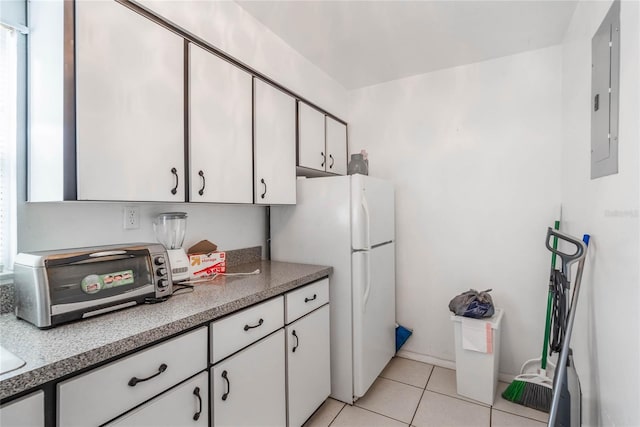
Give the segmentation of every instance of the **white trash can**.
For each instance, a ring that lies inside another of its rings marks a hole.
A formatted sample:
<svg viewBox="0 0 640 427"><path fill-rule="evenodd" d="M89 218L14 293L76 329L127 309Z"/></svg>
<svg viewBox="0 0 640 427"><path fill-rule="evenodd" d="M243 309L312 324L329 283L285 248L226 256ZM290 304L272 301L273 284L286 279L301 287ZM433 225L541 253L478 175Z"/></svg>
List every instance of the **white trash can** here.
<svg viewBox="0 0 640 427"><path fill-rule="evenodd" d="M503 314L503 310L496 307L494 316L490 318L476 319L453 315L451 319L454 323L455 339L456 371L457 393L461 395L492 406L497 386L500 349L500 324Z"/></svg>

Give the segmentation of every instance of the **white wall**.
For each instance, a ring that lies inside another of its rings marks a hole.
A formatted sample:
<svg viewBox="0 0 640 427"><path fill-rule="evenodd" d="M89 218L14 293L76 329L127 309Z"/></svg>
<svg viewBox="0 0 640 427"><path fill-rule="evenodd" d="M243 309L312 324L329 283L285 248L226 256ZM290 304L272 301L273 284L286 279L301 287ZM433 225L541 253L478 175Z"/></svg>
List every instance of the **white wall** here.
<svg viewBox="0 0 640 427"><path fill-rule="evenodd" d="M502 332L501 372L517 374L523 361L540 354L543 335L550 256L544 246L546 229L558 215L560 203L561 155L561 48L557 46L479 63L447 69L352 91L349 98L350 144L352 152L365 148L369 151L370 174L392 180L396 188L397 284L397 320L415 331L403 349L420 355L450 361L454 360L453 328L447 305L452 297L470 288L481 290L492 288L495 304L505 309Z"/></svg>
<svg viewBox="0 0 640 427"><path fill-rule="evenodd" d="M265 245L265 234L266 214L264 208L253 206L238 206L158 203L115 203L65 202L61 203L22 203L18 208L18 252L134 242L156 242L152 221L159 213L176 211L187 212L187 230L184 245L186 249L201 240L206 239L218 245L221 250L226 250ZM140 216L140 228L136 230L123 230L124 206L138 206Z"/></svg>
<svg viewBox="0 0 640 427"><path fill-rule="evenodd" d="M577 369L582 383L585 425L629 426L640 424L640 409L638 393L640 386L640 318L638 311L640 301L639 250L639 193L640 89L638 78L640 74L640 7L637 1L621 1L621 52L619 146L619 174L590 180L591 39L610 7L611 1L596 2L584 1L579 3L563 43L563 180L562 191L564 224L567 230L577 236L588 233L592 236L572 341Z"/></svg>
<svg viewBox="0 0 640 427"><path fill-rule="evenodd" d="M185 246L189 246L201 239L208 239L219 245L221 249L232 249L265 244L265 211L263 207L247 206L180 204L93 203L37 203L31 204L20 202L18 208L18 251L26 251L140 241L155 241L152 226L152 219L157 213L171 211L186 211L189 215ZM145 1L146 5L171 15L178 24L206 39L214 45L334 114L346 117L347 91L233 2L163 1L159 2ZM133 205L140 207L141 228L137 230L123 231L123 207ZM19 199L25 200L25 186L26 172L20 167L18 189ZM20 146L18 164L24 164L25 150Z"/></svg>

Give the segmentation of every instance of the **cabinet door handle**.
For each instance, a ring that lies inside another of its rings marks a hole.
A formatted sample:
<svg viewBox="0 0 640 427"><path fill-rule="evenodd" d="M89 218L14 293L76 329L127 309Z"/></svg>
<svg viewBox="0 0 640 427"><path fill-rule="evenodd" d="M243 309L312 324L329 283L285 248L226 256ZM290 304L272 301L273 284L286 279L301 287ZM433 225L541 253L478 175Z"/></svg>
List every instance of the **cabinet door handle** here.
<svg viewBox="0 0 640 427"><path fill-rule="evenodd" d="M198 401L198 408L197 412L193 415L193 420L197 421L199 419L202 412L202 399L200 395L200 389L199 387L195 387L194 391L193 389L193 394L197 397Z"/></svg>
<svg viewBox="0 0 640 427"><path fill-rule="evenodd" d="M261 198L264 199L267 192L267 187L266 183L264 179L261 179L261 183L262 183L264 187L264 191L261 195Z"/></svg>
<svg viewBox="0 0 640 427"><path fill-rule="evenodd" d="M332 155L330 154L329 156L331 160L331 162L329 166L330 170L333 167L334 163L334 159Z"/></svg>
<svg viewBox="0 0 640 427"><path fill-rule="evenodd" d="M177 193L177 189L179 184L179 179L177 171L177 170L175 167L171 169L171 173L175 176L175 187L171 189L171 194L174 195Z"/></svg>
<svg viewBox="0 0 640 427"><path fill-rule="evenodd" d="M136 384L147 381L159 375L167 370L167 365L163 363L164 364L159 365L158 372L146 378L141 378L133 377L129 380L128 385L132 387L136 386Z"/></svg>
<svg viewBox="0 0 640 427"><path fill-rule="evenodd" d="M264 323L264 320L261 318L260 318L257 324L252 326L251 326L247 324L244 327L244 331L248 331L250 329L256 328L260 326Z"/></svg>
<svg viewBox="0 0 640 427"><path fill-rule="evenodd" d="M204 173L201 169L198 173L202 180L202 186L198 193L201 197L204 193L206 182L205 178Z"/></svg>
<svg viewBox="0 0 640 427"><path fill-rule="evenodd" d="M225 389L227 390L222 396L222 400L225 401L226 401L230 393L230 382L228 378L228 375L226 370L224 370L221 375L224 380L225 380L227 388Z"/></svg>
<svg viewBox="0 0 640 427"><path fill-rule="evenodd" d="M313 294L313 297L309 298L305 298L304 302L307 303L316 299L317 298L317 294Z"/></svg>
<svg viewBox="0 0 640 427"><path fill-rule="evenodd" d="M295 337L296 341L294 346L292 350L292 352L295 352L299 345L299 339L297 335L295 330L292 331L292 336Z"/></svg>
<svg viewBox="0 0 640 427"><path fill-rule="evenodd" d="M323 160L321 164L321 167L324 167L326 161L326 157L324 153L325 152L321 152L321 156L323 157Z"/></svg>

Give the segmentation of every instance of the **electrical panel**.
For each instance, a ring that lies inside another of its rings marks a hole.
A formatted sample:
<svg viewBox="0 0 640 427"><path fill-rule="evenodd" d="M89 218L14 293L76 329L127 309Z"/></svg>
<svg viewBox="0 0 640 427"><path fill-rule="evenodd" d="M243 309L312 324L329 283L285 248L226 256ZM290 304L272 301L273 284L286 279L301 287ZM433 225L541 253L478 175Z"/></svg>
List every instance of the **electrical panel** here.
<svg viewBox="0 0 640 427"><path fill-rule="evenodd" d="M610 8L602 23L592 38L592 74L591 107L591 179L618 173L618 125L619 91L620 41L620 0L615 0Z"/></svg>

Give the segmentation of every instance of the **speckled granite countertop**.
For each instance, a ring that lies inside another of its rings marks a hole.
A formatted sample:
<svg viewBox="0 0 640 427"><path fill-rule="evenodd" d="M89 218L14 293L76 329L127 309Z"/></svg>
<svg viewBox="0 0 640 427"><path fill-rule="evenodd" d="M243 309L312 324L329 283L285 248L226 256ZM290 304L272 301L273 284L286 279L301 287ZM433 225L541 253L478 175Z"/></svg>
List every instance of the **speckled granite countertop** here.
<svg viewBox="0 0 640 427"><path fill-rule="evenodd" d="M259 268L260 274L251 276L219 277L207 284L196 285L193 292L174 296L164 303L138 306L42 331L12 314L0 315L0 345L26 361L26 366L0 376L0 400L120 355L210 321L329 275L333 268L320 266L267 261L261 261L244 264L231 268L229 272L250 272Z"/></svg>

